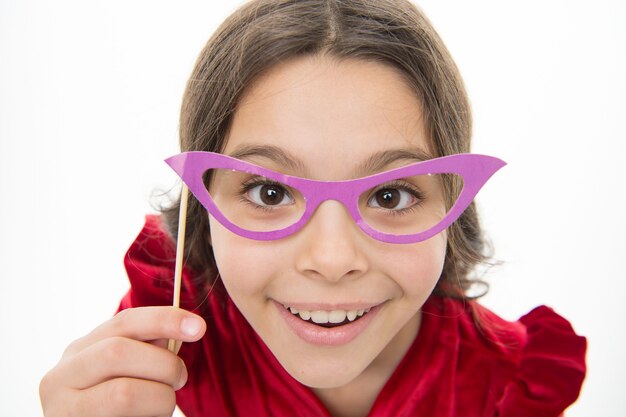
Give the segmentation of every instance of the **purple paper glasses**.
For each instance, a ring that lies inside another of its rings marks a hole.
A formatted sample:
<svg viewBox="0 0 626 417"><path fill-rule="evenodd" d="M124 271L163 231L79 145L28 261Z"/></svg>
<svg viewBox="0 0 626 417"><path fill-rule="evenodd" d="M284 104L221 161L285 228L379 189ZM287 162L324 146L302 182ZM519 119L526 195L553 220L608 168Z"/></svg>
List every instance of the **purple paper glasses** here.
<svg viewBox="0 0 626 417"><path fill-rule="evenodd" d="M222 154L207 152L186 152L171 157L166 160L208 212L225 227L238 235L255 240L274 240L286 237L300 230L307 222L321 203L327 200L335 200L343 204L357 225L366 233L377 240L390 243L413 243L425 240L444 230L458 218L489 178L506 163L498 158L475 154L457 154L418 162L366 177L342 181L320 181L286 175Z"/></svg>

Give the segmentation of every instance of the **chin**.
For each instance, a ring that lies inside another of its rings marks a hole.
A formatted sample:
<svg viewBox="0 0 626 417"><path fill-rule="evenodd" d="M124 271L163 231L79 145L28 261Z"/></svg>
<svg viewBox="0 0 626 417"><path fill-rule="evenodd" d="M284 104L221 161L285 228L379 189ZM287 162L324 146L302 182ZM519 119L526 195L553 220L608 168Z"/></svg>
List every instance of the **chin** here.
<svg viewBox="0 0 626 417"><path fill-rule="evenodd" d="M310 388L317 389L324 389L337 388L346 385L358 377L361 373L363 369L354 369L354 364L350 364L352 369L340 369L336 366L330 366L311 363L312 366L306 368L292 369L285 367L286 371L295 379L302 384Z"/></svg>

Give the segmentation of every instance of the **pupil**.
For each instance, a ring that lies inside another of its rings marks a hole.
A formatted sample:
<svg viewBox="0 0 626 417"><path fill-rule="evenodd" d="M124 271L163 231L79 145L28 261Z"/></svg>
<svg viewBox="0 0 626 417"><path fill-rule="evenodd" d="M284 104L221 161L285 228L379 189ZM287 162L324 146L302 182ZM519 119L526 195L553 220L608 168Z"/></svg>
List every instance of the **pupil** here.
<svg viewBox="0 0 626 417"><path fill-rule="evenodd" d="M377 202L379 206L385 208L390 209L395 207L398 205L400 198L400 194L398 190L388 189L384 189L379 192L376 197Z"/></svg>
<svg viewBox="0 0 626 417"><path fill-rule="evenodd" d="M274 205L279 203L283 200L284 192L281 188L274 185L264 185L261 189L261 199L264 204L270 205Z"/></svg>

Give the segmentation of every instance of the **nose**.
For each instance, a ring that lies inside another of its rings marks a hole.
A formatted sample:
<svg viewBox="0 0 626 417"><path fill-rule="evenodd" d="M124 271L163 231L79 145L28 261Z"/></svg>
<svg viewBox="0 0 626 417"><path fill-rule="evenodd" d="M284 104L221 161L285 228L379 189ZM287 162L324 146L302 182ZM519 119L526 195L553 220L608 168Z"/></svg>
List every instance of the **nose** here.
<svg viewBox="0 0 626 417"><path fill-rule="evenodd" d="M368 268L367 259L360 246L363 241L362 232L354 222L344 206L339 202L330 200L324 202L320 205L304 227L299 233L302 247L297 256L296 267L301 273L311 278L323 279L329 282L337 282L343 279L353 279L362 275Z"/></svg>

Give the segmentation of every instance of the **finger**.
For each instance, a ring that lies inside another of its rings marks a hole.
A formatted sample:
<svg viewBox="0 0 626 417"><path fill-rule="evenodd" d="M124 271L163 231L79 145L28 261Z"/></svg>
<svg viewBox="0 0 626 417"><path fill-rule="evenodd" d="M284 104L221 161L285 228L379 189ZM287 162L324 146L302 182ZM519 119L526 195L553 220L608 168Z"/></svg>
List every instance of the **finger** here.
<svg viewBox="0 0 626 417"><path fill-rule="evenodd" d="M160 340L155 340L148 342L151 344L168 350L174 353L174 354L178 355L183 343L182 341L171 339L166 340L164 339L158 339Z"/></svg>
<svg viewBox="0 0 626 417"><path fill-rule="evenodd" d="M64 381L64 385L76 389L85 389L96 385L108 380L120 377L126 377L144 379L167 384L175 390L182 388L186 382L188 374L182 359L171 352L151 344L122 337L112 337L100 341L84 349L75 355L68 358L60 363L55 371L58 379Z"/></svg>
<svg viewBox="0 0 626 417"><path fill-rule="evenodd" d="M174 390L168 385L146 380L129 378L116 378L82 391L78 391L74 404L75 415L95 417L150 417L158 415L164 415L171 416L176 406L176 398Z"/></svg>
<svg viewBox="0 0 626 417"><path fill-rule="evenodd" d="M71 344L66 351L64 355L74 354L89 346L107 338L118 336L143 341L149 341L159 339L173 339L188 342L199 340L206 330L206 324L201 317L190 312L177 308L169 306L165 307L143 307L124 310L111 319L102 324L87 335Z"/></svg>
<svg viewBox="0 0 626 417"><path fill-rule="evenodd" d="M154 340L149 342L150 343L161 348L166 349L168 348L169 339L159 339L158 340Z"/></svg>

